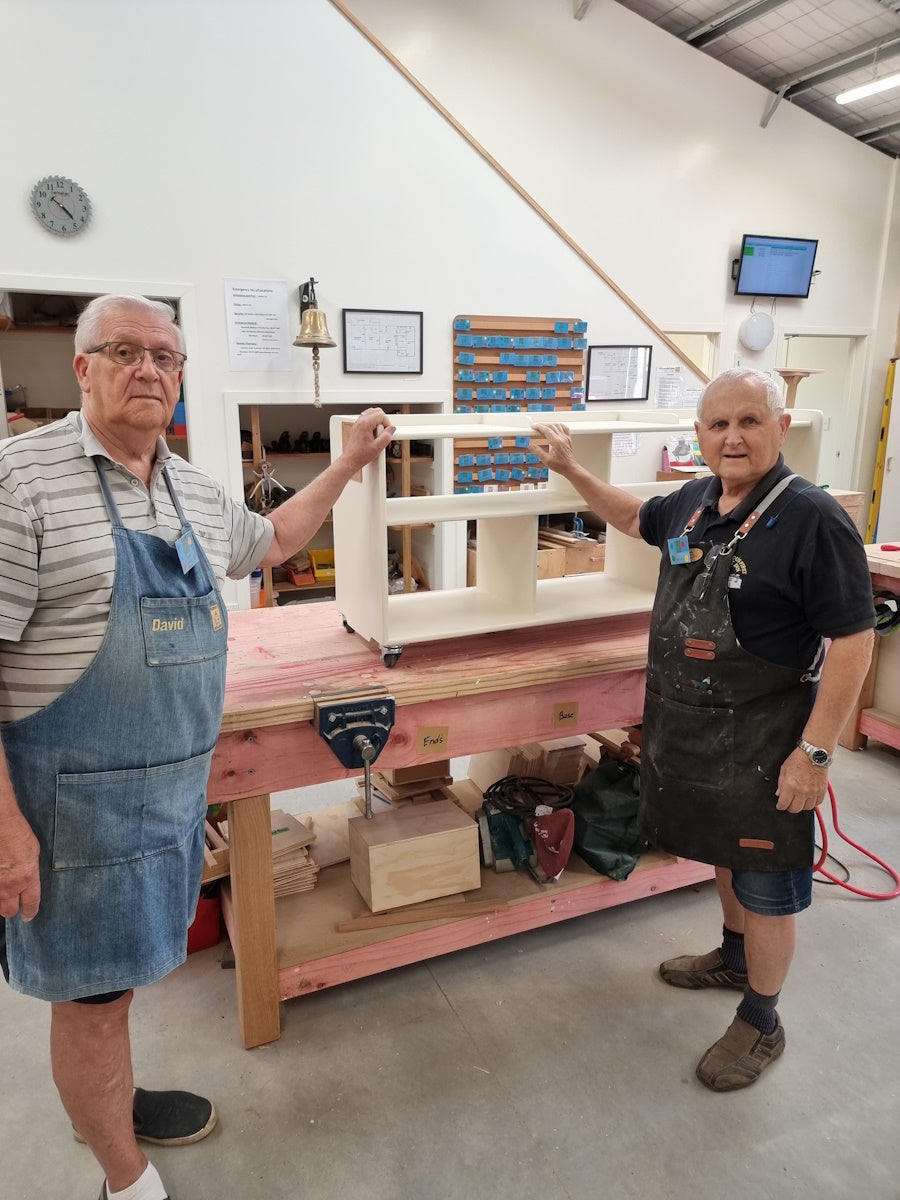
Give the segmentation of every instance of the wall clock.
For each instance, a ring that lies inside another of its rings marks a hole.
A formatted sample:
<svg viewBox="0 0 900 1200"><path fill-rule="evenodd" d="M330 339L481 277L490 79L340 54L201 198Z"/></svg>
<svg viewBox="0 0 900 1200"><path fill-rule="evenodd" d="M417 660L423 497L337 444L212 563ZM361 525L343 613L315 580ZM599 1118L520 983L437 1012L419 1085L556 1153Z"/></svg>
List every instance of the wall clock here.
<svg viewBox="0 0 900 1200"><path fill-rule="evenodd" d="M85 191L74 181L65 177L52 175L41 179L33 186L31 194L31 206L33 214L43 227L53 234L66 237L79 233L87 224L91 215L91 203Z"/></svg>

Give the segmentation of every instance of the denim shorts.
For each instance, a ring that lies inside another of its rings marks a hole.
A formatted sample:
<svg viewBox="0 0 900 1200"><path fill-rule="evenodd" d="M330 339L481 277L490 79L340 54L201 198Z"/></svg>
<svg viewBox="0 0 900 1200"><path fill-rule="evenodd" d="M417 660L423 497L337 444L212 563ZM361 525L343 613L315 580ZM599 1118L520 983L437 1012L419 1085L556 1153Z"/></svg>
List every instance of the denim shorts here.
<svg viewBox="0 0 900 1200"><path fill-rule="evenodd" d="M732 870L732 886L736 896L744 909L765 916L781 916L799 913L811 905L812 897L813 867L799 869L778 871L760 871Z"/></svg>

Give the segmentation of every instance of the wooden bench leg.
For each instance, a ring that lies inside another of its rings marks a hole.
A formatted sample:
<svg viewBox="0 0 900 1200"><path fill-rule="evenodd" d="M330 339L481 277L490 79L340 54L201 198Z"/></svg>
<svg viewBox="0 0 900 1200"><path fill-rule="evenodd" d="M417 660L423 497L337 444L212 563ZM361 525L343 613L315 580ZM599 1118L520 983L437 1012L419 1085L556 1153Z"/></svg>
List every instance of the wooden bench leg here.
<svg viewBox="0 0 900 1200"><path fill-rule="evenodd" d="M235 956L237 983L238 1020L245 1048L250 1048L279 1039L280 1030L274 894L271 849L270 799L267 794L238 800L228 805L228 827L230 850L230 883L223 888L225 916Z"/></svg>

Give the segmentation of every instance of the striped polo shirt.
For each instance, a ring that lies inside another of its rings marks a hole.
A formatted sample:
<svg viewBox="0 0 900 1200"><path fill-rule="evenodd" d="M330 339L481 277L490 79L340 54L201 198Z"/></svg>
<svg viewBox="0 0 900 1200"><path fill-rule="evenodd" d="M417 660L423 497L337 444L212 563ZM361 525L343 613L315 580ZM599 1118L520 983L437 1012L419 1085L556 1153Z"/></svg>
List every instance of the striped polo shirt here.
<svg viewBox="0 0 900 1200"><path fill-rule="evenodd" d="M263 559L275 534L270 522L229 497L218 483L182 458L171 454L163 438L159 438L150 489L128 469L112 460L78 411L62 420L0 443L0 724L17 720L43 708L74 683L94 658L106 632L115 568L115 553L111 527L93 460L105 471L124 526L159 536L172 545L180 534L180 522L161 472L165 465L183 510L200 540L219 585L226 577L243 578Z"/></svg>

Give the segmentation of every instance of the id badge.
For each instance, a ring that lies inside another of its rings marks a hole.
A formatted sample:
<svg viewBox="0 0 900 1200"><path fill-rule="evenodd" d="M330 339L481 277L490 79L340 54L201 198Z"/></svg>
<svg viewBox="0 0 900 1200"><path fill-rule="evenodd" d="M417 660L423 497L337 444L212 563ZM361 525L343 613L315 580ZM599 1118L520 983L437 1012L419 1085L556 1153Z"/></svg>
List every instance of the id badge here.
<svg viewBox="0 0 900 1200"><path fill-rule="evenodd" d="M669 560L672 565L683 565L692 562L691 552L687 535L680 536L668 539L668 544Z"/></svg>
<svg viewBox="0 0 900 1200"><path fill-rule="evenodd" d="M199 557L193 534L187 533L179 537L175 544L183 573L187 574L199 561Z"/></svg>

